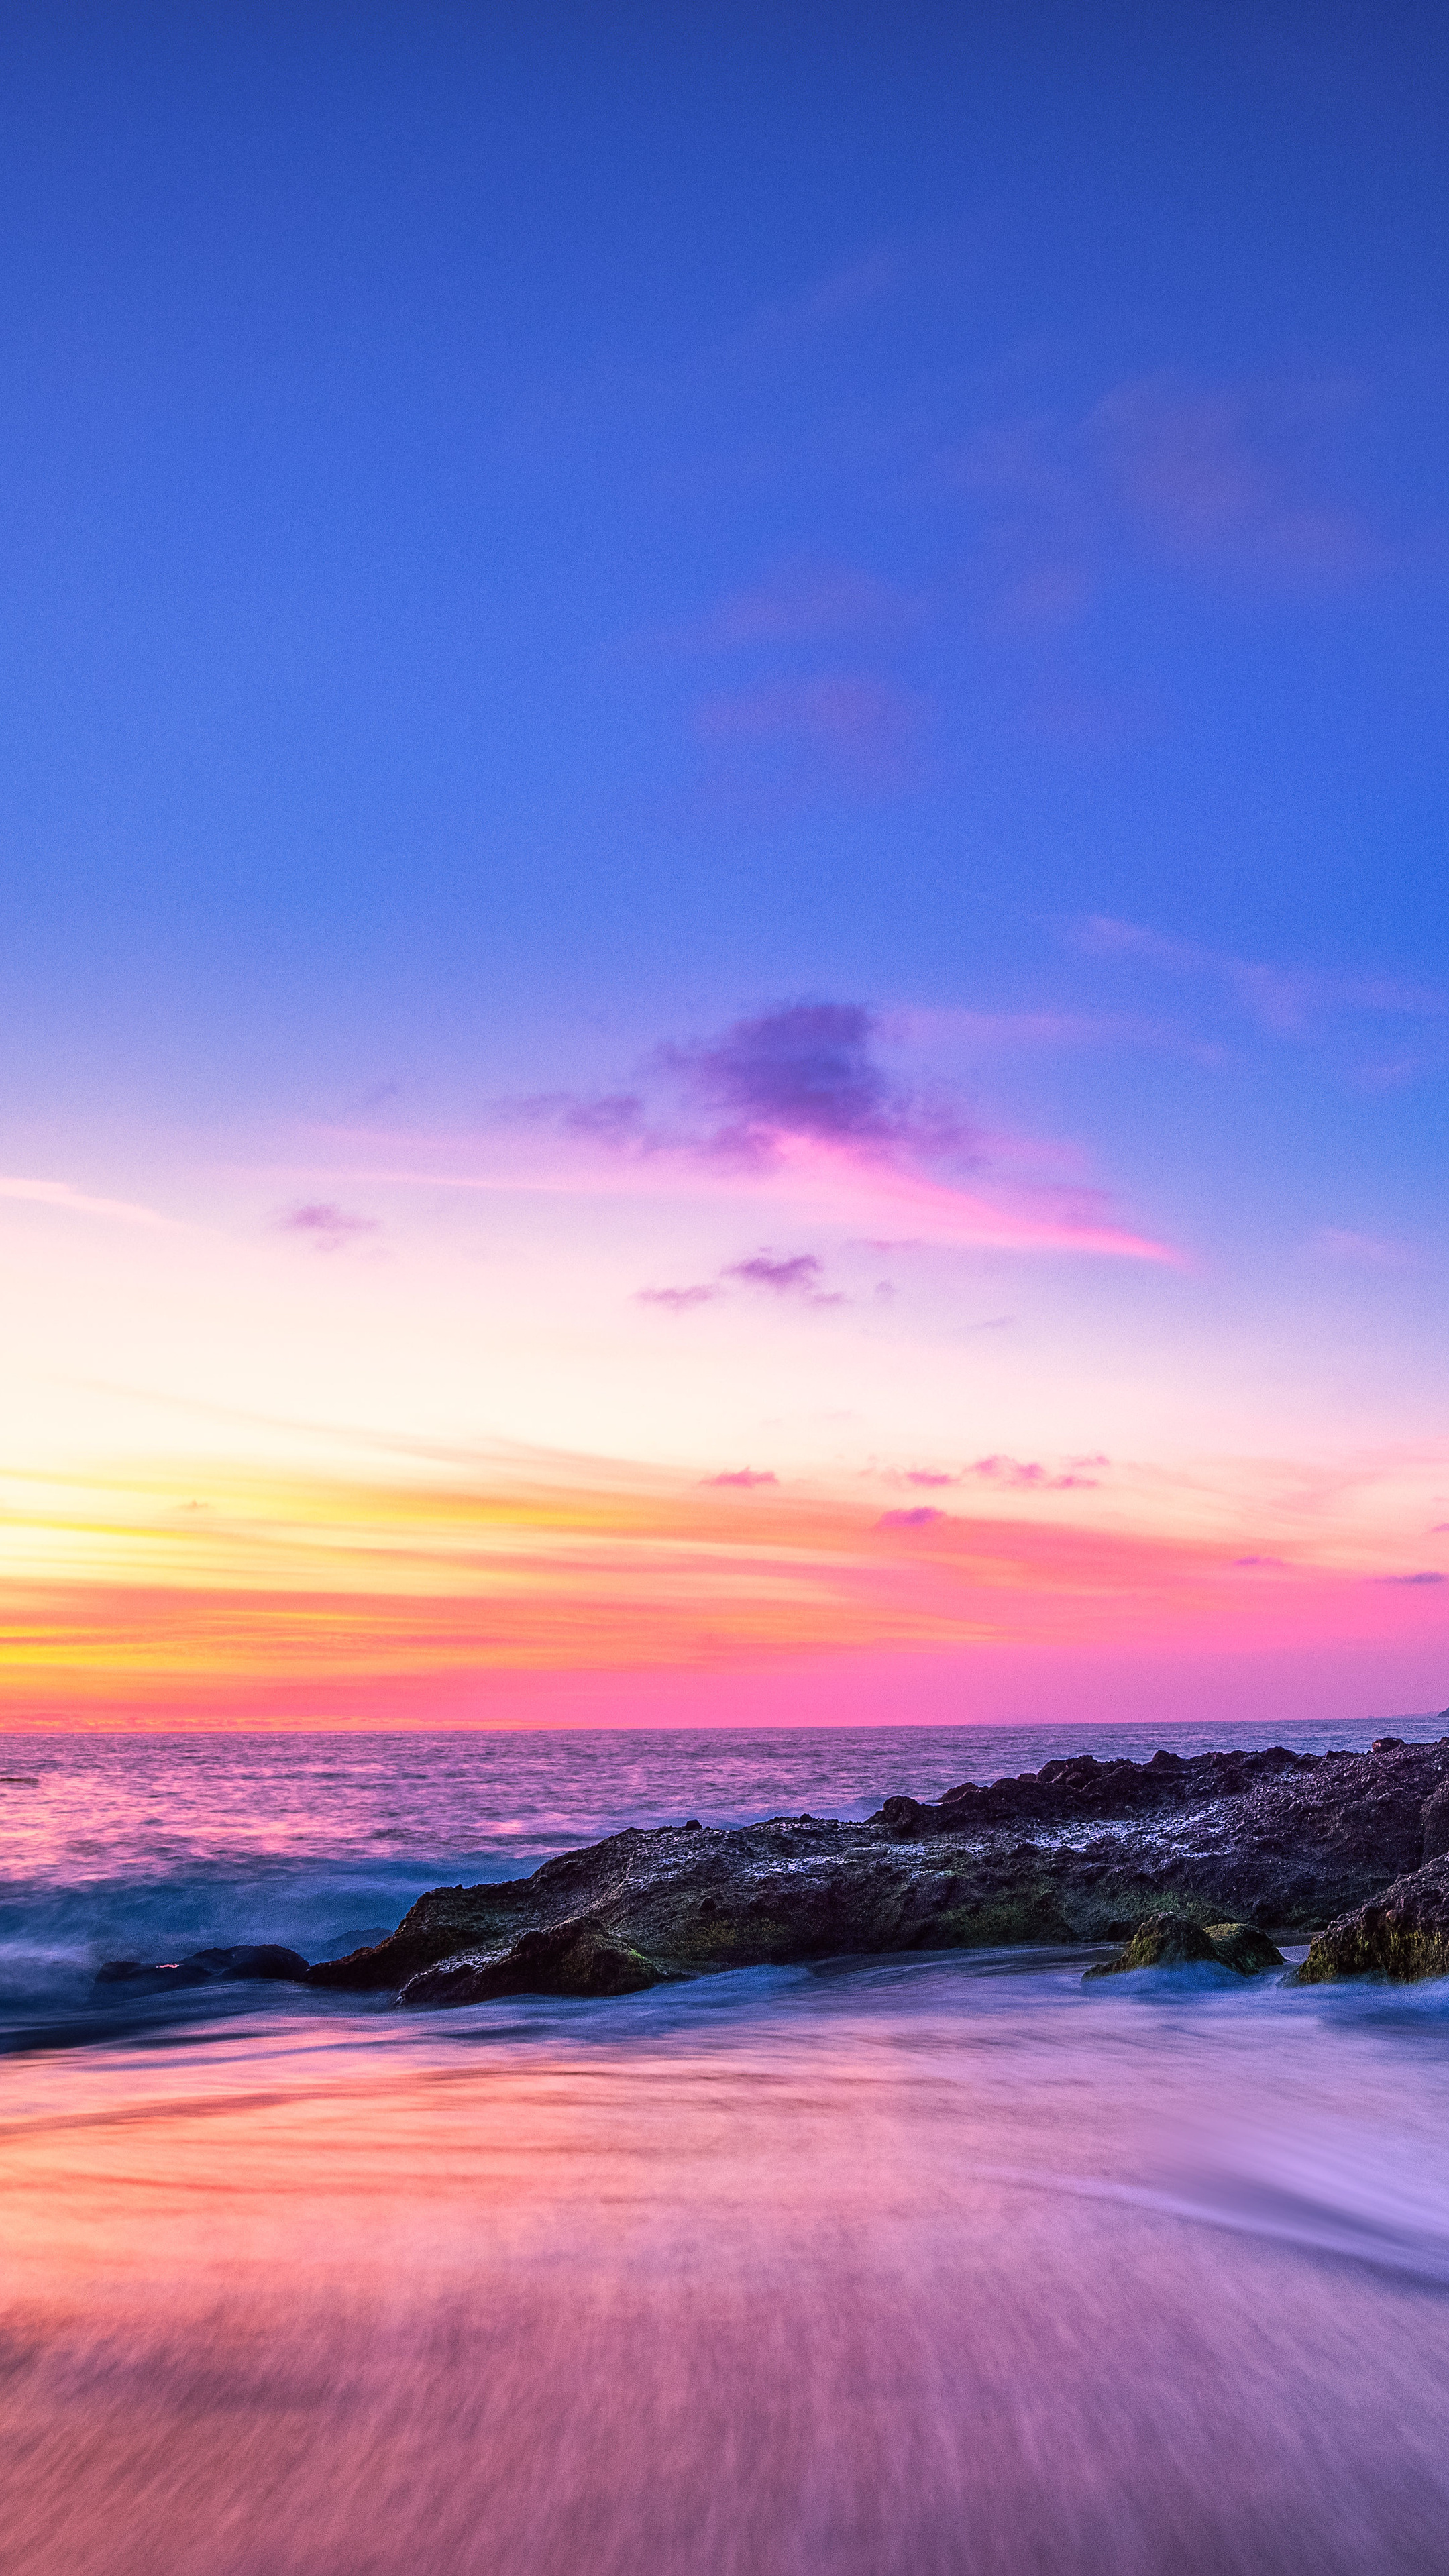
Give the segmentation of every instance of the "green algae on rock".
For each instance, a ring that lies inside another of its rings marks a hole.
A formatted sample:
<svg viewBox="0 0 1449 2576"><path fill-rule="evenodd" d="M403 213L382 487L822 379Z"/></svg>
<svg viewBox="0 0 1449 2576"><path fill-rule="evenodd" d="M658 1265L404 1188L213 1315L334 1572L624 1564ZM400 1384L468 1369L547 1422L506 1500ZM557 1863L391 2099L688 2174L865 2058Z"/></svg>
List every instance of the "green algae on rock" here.
<svg viewBox="0 0 1449 2576"><path fill-rule="evenodd" d="M1244 1978L1285 1963L1281 1952L1257 1927L1245 1922L1227 1922L1204 1927L1177 1912L1163 1912L1142 1918L1128 1943L1114 1960L1097 1964L1085 1972L1084 1981L1141 1969L1202 1963L1224 1966Z"/></svg>
<svg viewBox="0 0 1449 2576"><path fill-rule="evenodd" d="M1244 1921L1207 1925L1207 1935L1220 1962L1242 1976L1256 1975L1275 1967L1284 1968L1286 1964L1282 1951L1255 1925Z"/></svg>
<svg viewBox="0 0 1449 2576"><path fill-rule="evenodd" d="M1189 1968L1199 1962L1217 1968L1231 1968L1235 1976L1261 1976L1264 1968L1282 1968L1285 1954L1254 1924L1197 1924L1183 1914L1145 1914L1125 1948L1084 1973L1083 1982L1092 1976L1123 1976L1131 1968Z"/></svg>
<svg viewBox="0 0 1449 2576"><path fill-rule="evenodd" d="M1142 1918L1130 1939L1114 1960L1099 1963L1086 1971L1084 1981L1147 1968L1172 1967L1198 1963L1218 1964L1217 1953L1205 1929L1178 1913L1160 1912Z"/></svg>
<svg viewBox="0 0 1449 2576"><path fill-rule="evenodd" d="M1419 1869L1397 1879L1378 1896L1336 1919L1313 1941L1307 1961L1297 1970L1294 1982L1304 1984L1328 1983L1359 1976L1375 1976L1402 1983L1449 1975L1449 1855L1441 1854Z"/></svg>

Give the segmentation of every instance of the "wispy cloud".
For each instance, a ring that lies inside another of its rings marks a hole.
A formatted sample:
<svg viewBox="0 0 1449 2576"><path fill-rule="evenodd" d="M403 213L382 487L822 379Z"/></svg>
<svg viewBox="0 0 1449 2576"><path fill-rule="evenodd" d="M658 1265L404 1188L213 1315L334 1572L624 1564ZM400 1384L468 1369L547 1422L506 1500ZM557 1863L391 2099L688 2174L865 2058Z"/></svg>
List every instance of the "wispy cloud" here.
<svg viewBox="0 0 1449 2576"><path fill-rule="evenodd" d="M636 1302L646 1305L657 1306L676 1313L691 1311L718 1300L723 1292L717 1285L701 1283L682 1287L644 1288L636 1292Z"/></svg>
<svg viewBox="0 0 1449 2576"><path fill-rule="evenodd" d="M1046 636L1076 623L1116 564L1147 561L1162 572L1280 595L1339 593L1380 575L1400 560L1400 551L1343 492L1327 451L1333 430L1355 401L1351 387L1304 378L1206 383L1160 371L1116 385L1076 416L1046 412L1000 421L977 432L948 460L947 473L980 512L985 563L996 601L991 621L1003 635Z"/></svg>
<svg viewBox="0 0 1449 2576"><path fill-rule="evenodd" d="M1412 1247L1393 1239L1336 1228L1321 1228L1315 1239L1317 1249L1332 1259L1373 1269L1400 1270L1412 1267L1415 1257Z"/></svg>
<svg viewBox="0 0 1449 2576"><path fill-rule="evenodd" d="M758 1471L747 1468L739 1470L723 1472L701 1480L707 1486L753 1490L757 1488L777 1485L779 1480L774 1471Z"/></svg>
<svg viewBox="0 0 1449 2576"><path fill-rule="evenodd" d="M1013 1489L1035 1489L1054 1491L1095 1487L1099 1479L1071 1470L1053 1473L1039 1461L1022 1461L1003 1454L993 1454L974 1461L963 1473L979 1481ZM1106 1463L1092 1460L1091 1464Z"/></svg>
<svg viewBox="0 0 1449 2576"><path fill-rule="evenodd" d="M812 1304L841 1302L837 1296L825 1297L819 1292L818 1283L823 1274L823 1266L817 1256L806 1254L777 1259L767 1251L728 1266L724 1275L736 1279L749 1286L762 1288L778 1296L806 1296Z"/></svg>
<svg viewBox="0 0 1449 2576"><path fill-rule="evenodd" d="M1164 372L1118 387L1097 404L1084 425L1109 489L1146 540L1172 559L1265 582L1335 588L1379 572L1389 559L1388 550L1359 511L1325 493L1312 461L1315 437L1327 414L1343 409L1341 388L1281 384L1191 385Z"/></svg>
<svg viewBox="0 0 1449 2576"><path fill-rule="evenodd" d="M82 1192L66 1182L41 1178L12 1176L0 1178L0 1199L36 1205L66 1213L103 1218L150 1227L164 1227L176 1222L145 1205Z"/></svg>
<svg viewBox="0 0 1449 2576"><path fill-rule="evenodd" d="M942 1522L949 1517L939 1507L917 1506L885 1512L879 1516L875 1527L882 1530L901 1529L919 1529Z"/></svg>
<svg viewBox="0 0 1449 2576"><path fill-rule="evenodd" d="M381 1230L379 1221L346 1209L333 1202L303 1202L285 1211L275 1221L277 1230L303 1236L320 1251L333 1252Z"/></svg>
<svg viewBox="0 0 1449 2576"><path fill-rule="evenodd" d="M904 1471L904 1482L919 1488L960 1487L972 1481L1005 1490L1049 1492L1097 1489L1101 1478L1081 1471L1107 1466L1110 1462L1101 1453L1072 1459L1055 1471L1039 1461L1024 1461L996 1452L955 1470L917 1468Z"/></svg>
<svg viewBox="0 0 1449 2576"><path fill-rule="evenodd" d="M1163 935L1150 927L1106 916L1091 916L1076 927L1076 944L1090 956L1136 960L1174 976L1209 978L1224 986L1243 1013L1265 1028L1283 1034L1300 1034L1315 1017L1334 1011L1407 1016L1443 1016L1449 1003L1438 989L1386 976L1336 976L1244 958L1216 948Z"/></svg>

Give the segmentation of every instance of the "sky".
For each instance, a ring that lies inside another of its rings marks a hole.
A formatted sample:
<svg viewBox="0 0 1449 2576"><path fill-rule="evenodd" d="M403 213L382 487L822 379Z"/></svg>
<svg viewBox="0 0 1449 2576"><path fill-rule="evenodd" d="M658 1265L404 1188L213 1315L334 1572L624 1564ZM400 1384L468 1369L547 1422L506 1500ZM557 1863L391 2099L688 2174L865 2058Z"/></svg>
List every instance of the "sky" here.
<svg viewBox="0 0 1449 2576"><path fill-rule="evenodd" d="M1449 1697L1449 1393L1443 1360L1449 992L1445 907L1449 25L1426 7L326 7L11 9L0 46L0 1722L13 1726L671 1724L1348 1717L1437 1710Z"/></svg>

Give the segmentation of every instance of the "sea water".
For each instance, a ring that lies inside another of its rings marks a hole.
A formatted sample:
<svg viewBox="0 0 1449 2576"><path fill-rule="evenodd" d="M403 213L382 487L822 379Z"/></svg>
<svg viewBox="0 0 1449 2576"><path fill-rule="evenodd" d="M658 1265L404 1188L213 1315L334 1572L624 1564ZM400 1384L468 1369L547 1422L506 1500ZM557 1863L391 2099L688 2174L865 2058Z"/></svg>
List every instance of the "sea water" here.
<svg viewBox="0 0 1449 2576"><path fill-rule="evenodd" d="M390 1921L428 1883L503 1873L626 1822L870 1811L884 1795L1018 1770L1085 1744L1101 1754L1252 1740L1225 1725L1207 1738L1185 1729L190 1739L4 1739L6 2043L0 2063L0 2567L32 2576L518 2576L595 2569L603 2576L976 2576L1376 2576L1449 2564L1449 1984L1302 1990L1206 1968L1081 1984L1082 1952L1031 1950L745 1971L603 2004L525 1998L426 2016L365 1999L252 1986L98 2009L89 1980L103 1955L172 1956L207 1939L281 1938L316 1956ZM1303 1750L1362 1741L1364 1732L1281 1730Z"/></svg>

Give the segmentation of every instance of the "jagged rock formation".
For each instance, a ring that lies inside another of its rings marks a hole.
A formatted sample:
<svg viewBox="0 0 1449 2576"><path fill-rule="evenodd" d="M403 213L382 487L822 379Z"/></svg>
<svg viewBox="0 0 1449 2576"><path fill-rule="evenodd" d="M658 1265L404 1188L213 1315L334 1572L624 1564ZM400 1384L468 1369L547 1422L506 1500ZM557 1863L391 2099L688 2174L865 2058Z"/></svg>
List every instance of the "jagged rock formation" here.
<svg viewBox="0 0 1449 2576"><path fill-rule="evenodd" d="M1212 1753L1187 1760L1162 1750L1145 1765L1080 1756L983 1787L965 1783L934 1804L894 1796L863 1824L788 1816L733 1830L688 1826L629 1832L547 1862L526 1880L433 1890L386 1941L310 1970L311 1983L344 1990L393 1989L406 2005L460 2003L525 1992L604 1996L729 1968L855 1953L1132 1939L1143 1918L1165 1914L1202 1928L1241 1925L1259 1933L1312 1935L1423 1866L1427 1840L1449 1835L1449 1737L1428 1745L1384 1739L1368 1754Z"/></svg>

